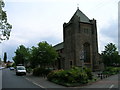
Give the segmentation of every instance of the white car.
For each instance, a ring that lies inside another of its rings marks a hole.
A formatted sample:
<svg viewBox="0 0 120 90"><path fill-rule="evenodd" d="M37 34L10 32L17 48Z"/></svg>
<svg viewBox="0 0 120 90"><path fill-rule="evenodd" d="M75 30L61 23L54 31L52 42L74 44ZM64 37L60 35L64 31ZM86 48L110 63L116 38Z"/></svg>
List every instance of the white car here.
<svg viewBox="0 0 120 90"><path fill-rule="evenodd" d="M0 70L4 69L6 67L0 67Z"/></svg>
<svg viewBox="0 0 120 90"><path fill-rule="evenodd" d="M16 66L16 75L26 75L26 68L23 66Z"/></svg>
<svg viewBox="0 0 120 90"><path fill-rule="evenodd" d="M8 69L13 70L14 70L14 67L11 67Z"/></svg>

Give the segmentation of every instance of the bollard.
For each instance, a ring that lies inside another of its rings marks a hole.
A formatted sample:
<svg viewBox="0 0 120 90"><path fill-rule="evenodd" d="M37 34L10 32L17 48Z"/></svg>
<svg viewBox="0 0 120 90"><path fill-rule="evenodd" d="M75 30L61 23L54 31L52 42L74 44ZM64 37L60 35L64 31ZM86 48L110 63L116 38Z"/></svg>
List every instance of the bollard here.
<svg viewBox="0 0 120 90"><path fill-rule="evenodd" d="M99 72L97 75L98 79L100 76Z"/></svg>
<svg viewBox="0 0 120 90"><path fill-rule="evenodd" d="M104 75L103 73L103 78L105 78Z"/></svg>
<svg viewBox="0 0 120 90"><path fill-rule="evenodd" d="M102 80L103 78L103 74L101 72L100 77Z"/></svg>

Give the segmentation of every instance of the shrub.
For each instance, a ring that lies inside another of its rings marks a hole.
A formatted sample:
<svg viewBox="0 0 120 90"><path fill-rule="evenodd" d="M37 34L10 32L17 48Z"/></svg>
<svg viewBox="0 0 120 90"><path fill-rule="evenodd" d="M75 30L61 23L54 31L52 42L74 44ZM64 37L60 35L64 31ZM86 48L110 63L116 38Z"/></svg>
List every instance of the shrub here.
<svg viewBox="0 0 120 90"><path fill-rule="evenodd" d="M92 80L93 79L92 70L89 68L85 67L82 69L84 69L88 76L88 79Z"/></svg>
<svg viewBox="0 0 120 90"><path fill-rule="evenodd" d="M118 67L106 67L104 71L103 70L103 74L111 75L118 74L120 70L120 68Z"/></svg>
<svg viewBox="0 0 120 90"><path fill-rule="evenodd" d="M85 70L81 68L77 67L73 67L70 71L70 74L71 72L73 76L77 83L82 83L83 84L88 82L88 76Z"/></svg>
<svg viewBox="0 0 120 90"><path fill-rule="evenodd" d="M7 64L7 68L12 67L12 65Z"/></svg>
<svg viewBox="0 0 120 90"><path fill-rule="evenodd" d="M32 68L30 67L26 68L26 69L28 73L32 72Z"/></svg>
<svg viewBox="0 0 120 90"><path fill-rule="evenodd" d="M88 77L87 73L89 72L91 74L89 70L88 72L86 68L86 70L81 69L83 68L75 67L71 68L73 69L67 70L58 70L52 71L52 72L48 74L47 78L48 80L53 82L56 83L64 85L69 85L70 84L77 83L84 84L88 82Z"/></svg>
<svg viewBox="0 0 120 90"><path fill-rule="evenodd" d="M50 69L40 68L35 68L33 71L33 75L36 76L46 76L52 71Z"/></svg>
<svg viewBox="0 0 120 90"><path fill-rule="evenodd" d="M49 81L53 81L59 79L61 78L59 77L61 77L63 73L61 73L65 70L55 70L51 72L50 72L47 77Z"/></svg>

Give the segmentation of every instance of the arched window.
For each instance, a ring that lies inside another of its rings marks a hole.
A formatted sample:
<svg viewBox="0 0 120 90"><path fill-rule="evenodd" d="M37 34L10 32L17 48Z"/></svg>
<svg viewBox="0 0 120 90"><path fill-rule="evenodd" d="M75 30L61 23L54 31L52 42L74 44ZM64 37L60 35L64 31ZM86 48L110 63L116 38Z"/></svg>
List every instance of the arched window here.
<svg viewBox="0 0 120 90"><path fill-rule="evenodd" d="M83 47L84 45L84 62L89 63L90 63L90 44L88 43L84 43Z"/></svg>

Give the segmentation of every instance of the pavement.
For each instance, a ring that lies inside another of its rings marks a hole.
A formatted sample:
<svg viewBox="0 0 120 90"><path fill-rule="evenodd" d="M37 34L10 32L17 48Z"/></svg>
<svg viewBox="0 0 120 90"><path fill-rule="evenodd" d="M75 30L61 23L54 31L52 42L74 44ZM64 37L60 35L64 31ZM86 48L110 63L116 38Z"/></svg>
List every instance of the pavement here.
<svg viewBox="0 0 120 90"><path fill-rule="evenodd" d="M62 86L51 82L47 80L47 78L42 77L38 77L34 76L31 74L26 74L28 75L24 76L25 78L33 83L38 86L42 88L65 88L65 86Z"/></svg>
<svg viewBox="0 0 120 90"><path fill-rule="evenodd" d="M31 74L26 74L28 75L24 76L25 78L33 83L38 86L42 88L67 88L67 87L53 83L47 80L47 78L42 77L38 77L34 76ZM100 80L102 79L98 79L98 81L90 83L84 86L79 86L76 88L80 87L78 88L86 88L90 87L91 88L92 87L93 89L94 85L92 84L95 83L97 84L98 82L98 86L95 87L102 86L100 85L102 80L102 82L108 81L110 80L107 80L107 78L103 78L105 79ZM98 73L94 73L95 77L97 74ZM108 77L108 79L111 78L111 77L112 76ZM89 86L90 84L91 86ZM99 85L99 83L100 83L100 84ZM103 83L103 85L104 85L104 84ZM93 86L92 86L92 85L93 85Z"/></svg>

